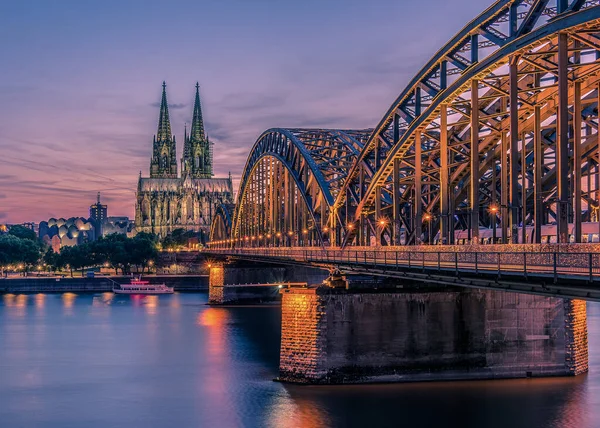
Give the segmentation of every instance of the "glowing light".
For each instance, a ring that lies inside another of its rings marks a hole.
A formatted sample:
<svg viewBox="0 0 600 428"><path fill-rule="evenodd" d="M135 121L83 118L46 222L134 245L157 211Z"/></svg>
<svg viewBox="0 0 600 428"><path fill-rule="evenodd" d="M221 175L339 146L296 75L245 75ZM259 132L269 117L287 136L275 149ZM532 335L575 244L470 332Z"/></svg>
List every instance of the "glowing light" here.
<svg viewBox="0 0 600 428"><path fill-rule="evenodd" d="M378 220L378 225L382 227L386 226L388 222L387 219L383 218L382 218Z"/></svg>
<svg viewBox="0 0 600 428"><path fill-rule="evenodd" d="M425 214L423 217L423 218L425 221L429 221L431 219L431 215L429 214Z"/></svg>
<svg viewBox="0 0 600 428"><path fill-rule="evenodd" d="M347 225L347 229L349 230L353 230L354 226L351 222L350 224Z"/></svg>
<svg viewBox="0 0 600 428"><path fill-rule="evenodd" d="M326 232L330 229L326 226L322 228L323 232Z"/></svg>
<svg viewBox="0 0 600 428"><path fill-rule="evenodd" d="M267 234L267 238L270 239L271 238L271 234Z"/></svg>
<svg viewBox="0 0 600 428"><path fill-rule="evenodd" d="M279 237L281 237L281 233L279 232L277 232L276 236Z"/></svg>
<svg viewBox="0 0 600 428"><path fill-rule="evenodd" d="M498 212L499 208L497 205L493 204L491 204L488 209L490 213L494 214Z"/></svg>
<svg viewBox="0 0 600 428"><path fill-rule="evenodd" d="M303 234L308 234L308 230L307 229L303 229Z"/></svg>
<svg viewBox="0 0 600 428"><path fill-rule="evenodd" d="M292 236L293 234L292 230L291 232L290 230L288 233L289 236Z"/></svg>

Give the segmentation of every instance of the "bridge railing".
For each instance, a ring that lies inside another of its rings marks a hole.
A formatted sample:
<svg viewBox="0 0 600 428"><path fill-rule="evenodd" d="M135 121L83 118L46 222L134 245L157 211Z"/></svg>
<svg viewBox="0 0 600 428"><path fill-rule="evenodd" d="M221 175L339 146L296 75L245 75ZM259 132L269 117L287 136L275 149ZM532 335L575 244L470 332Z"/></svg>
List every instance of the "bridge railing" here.
<svg viewBox="0 0 600 428"><path fill-rule="evenodd" d="M209 252L227 255L236 255L270 259L287 260L295 262L367 268L375 270L398 269L415 269L451 272L460 277L461 272L480 273L495 273L498 277L509 274L518 274L528 276L547 276L556 279L560 276L574 276L586 278L590 281L600 281L600 254L592 252L542 252L444 251L418 251L322 249L266 248L246 248L244 249L216 249Z"/></svg>

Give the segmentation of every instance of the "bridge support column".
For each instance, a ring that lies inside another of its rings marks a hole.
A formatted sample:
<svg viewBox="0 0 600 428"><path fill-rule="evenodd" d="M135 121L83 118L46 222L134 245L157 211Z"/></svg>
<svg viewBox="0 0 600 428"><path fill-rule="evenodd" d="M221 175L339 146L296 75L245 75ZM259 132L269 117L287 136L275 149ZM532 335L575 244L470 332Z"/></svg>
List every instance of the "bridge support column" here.
<svg viewBox="0 0 600 428"><path fill-rule="evenodd" d="M299 266L268 266L254 267L248 265L241 264L237 265L215 265L210 268L209 279L209 296L208 303L212 305L228 305L261 303L279 301L281 287L288 283L305 283L309 284L320 283L328 276L328 272L323 270Z"/></svg>
<svg viewBox="0 0 600 428"><path fill-rule="evenodd" d="M320 384L466 379L508 378L534 376L569 376L587 372L587 338L585 302L580 301L487 290L419 291L399 291L347 290L320 288L284 289L282 304L282 333L279 381Z"/></svg>

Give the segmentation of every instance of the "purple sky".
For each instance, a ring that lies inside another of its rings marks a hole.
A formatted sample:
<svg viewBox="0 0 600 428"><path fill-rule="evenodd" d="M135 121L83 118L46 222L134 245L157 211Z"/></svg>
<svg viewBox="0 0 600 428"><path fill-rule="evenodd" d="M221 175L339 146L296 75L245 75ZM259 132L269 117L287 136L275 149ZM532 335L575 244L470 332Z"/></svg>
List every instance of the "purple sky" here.
<svg viewBox="0 0 600 428"><path fill-rule="evenodd" d="M191 122L195 82L199 80L206 128L215 145L215 171L217 176L240 175L250 148L263 130L273 127L365 128L375 126L409 80L443 43L490 4L486 1L468 0L406 0L286 0L102 1L80 0L44 1L20 0L0 2L0 222L42 221L51 217L86 216L98 190L109 207L109 215L133 215L135 189L139 171L148 176L152 137L156 133L161 82L166 79L172 127L178 142L178 158L182 150L184 122Z"/></svg>

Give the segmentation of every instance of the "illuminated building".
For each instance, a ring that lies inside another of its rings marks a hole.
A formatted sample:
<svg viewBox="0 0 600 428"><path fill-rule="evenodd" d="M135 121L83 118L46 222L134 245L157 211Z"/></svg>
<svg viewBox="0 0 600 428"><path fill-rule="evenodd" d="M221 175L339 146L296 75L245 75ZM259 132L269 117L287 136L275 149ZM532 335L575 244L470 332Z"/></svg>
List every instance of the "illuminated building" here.
<svg viewBox="0 0 600 428"><path fill-rule="evenodd" d="M176 142L171 130L165 83L163 87L157 135L154 137L149 179L142 176L140 171L136 196L136 206L135 227L137 232L149 232L164 236L178 228L202 232L207 237L216 207L223 203L233 203L233 190L231 178L213 178L212 144L205 132L199 94L199 87L197 83L191 130L189 135L184 130L184 145L181 163L181 176L178 176L176 157Z"/></svg>
<svg viewBox="0 0 600 428"><path fill-rule="evenodd" d="M98 236L103 236L103 225L107 218L107 205L101 204L100 199L100 192L98 192L97 197L97 201L95 204L91 205L89 210L90 216L90 220L94 222L96 230Z"/></svg>

